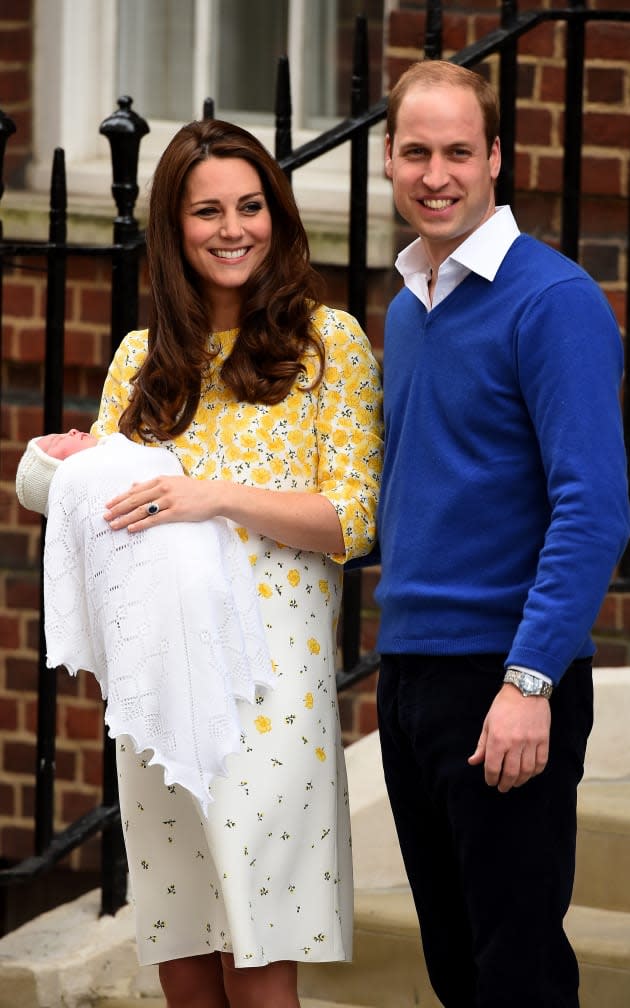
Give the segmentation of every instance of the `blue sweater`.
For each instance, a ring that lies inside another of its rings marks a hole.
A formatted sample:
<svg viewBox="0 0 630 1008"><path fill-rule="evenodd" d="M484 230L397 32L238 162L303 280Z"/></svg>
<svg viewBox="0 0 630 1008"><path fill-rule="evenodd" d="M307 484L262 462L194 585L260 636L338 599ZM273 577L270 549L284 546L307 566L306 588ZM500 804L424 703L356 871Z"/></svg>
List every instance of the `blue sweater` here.
<svg viewBox="0 0 630 1008"><path fill-rule="evenodd" d="M376 596L382 612L378 647L382 653L456 654L488 652L507 653L509 663L535 668L557 682L573 659L594 653L590 631L629 533L626 463L618 395L623 364L620 334L609 305L595 283L573 262L529 236L520 235L509 249L493 283L472 273L430 313L406 287L394 299L387 313L384 358L385 460L378 521L383 572Z"/></svg>

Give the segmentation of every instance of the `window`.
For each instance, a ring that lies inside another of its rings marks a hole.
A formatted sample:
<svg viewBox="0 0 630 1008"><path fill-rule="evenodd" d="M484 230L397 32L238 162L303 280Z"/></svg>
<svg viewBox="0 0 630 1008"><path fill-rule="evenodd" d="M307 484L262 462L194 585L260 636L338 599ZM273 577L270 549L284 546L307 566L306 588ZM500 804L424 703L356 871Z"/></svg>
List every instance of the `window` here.
<svg viewBox="0 0 630 1008"><path fill-rule="evenodd" d="M140 208L157 159L179 125L202 114L204 98L215 99L215 115L238 122L253 131L270 150L274 150L273 113L278 56L288 54L290 63L294 146L300 145L348 113L351 67L352 32L356 14L366 11L372 29L382 30L383 0L56 0L36 0L34 163L28 179L34 189L48 189L52 151L57 146L65 148L69 194L108 198L111 179L109 145L99 133L99 123L115 109L118 95L131 94L135 111L149 121L150 133L141 141L139 166ZM346 145L294 173L293 184L306 223L317 218L331 236L347 216L349 149ZM371 211L382 218L391 216L391 193L382 171L382 131L374 130L370 143ZM380 78L372 84L372 101L381 94ZM373 247L382 246L382 234Z"/></svg>
<svg viewBox="0 0 630 1008"><path fill-rule="evenodd" d="M339 68L348 76L349 37L345 27L354 17L354 0L117 0L117 93L131 93L147 117L186 120L201 109L204 98L213 97L217 116L233 120L272 123L278 58L288 54L292 73L292 101L295 126L319 129L346 113L339 99Z"/></svg>

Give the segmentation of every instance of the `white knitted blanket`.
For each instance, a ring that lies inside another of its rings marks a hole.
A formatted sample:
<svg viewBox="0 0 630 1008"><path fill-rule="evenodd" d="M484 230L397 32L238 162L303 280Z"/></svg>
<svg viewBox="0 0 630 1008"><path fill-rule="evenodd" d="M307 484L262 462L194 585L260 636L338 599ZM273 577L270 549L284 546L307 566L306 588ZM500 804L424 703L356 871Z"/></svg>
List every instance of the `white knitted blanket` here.
<svg viewBox="0 0 630 1008"><path fill-rule="evenodd" d="M72 676L81 668L93 672L107 701L105 717L111 736L130 735L137 751L153 750L150 762L164 766L165 785L180 783L196 797L207 816L213 776L227 774L226 756L239 750L240 730L236 698L254 703L256 684L271 688L275 682L246 549L229 523L223 519L158 525L143 532L112 531L102 517L105 502L132 485L157 476L182 473L178 458L165 448L141 446L116 433L92 448L71 456L59 466L51 482L44 557L45 630L48 667L66 666Z"/></svg>

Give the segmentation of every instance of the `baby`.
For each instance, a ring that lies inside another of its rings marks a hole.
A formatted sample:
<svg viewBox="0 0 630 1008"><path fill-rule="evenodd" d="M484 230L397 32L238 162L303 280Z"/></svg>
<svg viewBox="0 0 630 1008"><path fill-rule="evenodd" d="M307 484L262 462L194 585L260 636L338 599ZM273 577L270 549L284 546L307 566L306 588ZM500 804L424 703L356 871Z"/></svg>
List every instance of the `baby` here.
<svg viewBox="0 0 630 1008"><path fill-rule="evenodd" d="M98 440L88 433L72 429L65 433L54 433L32 439L28 444L24 454L21 459L16 474L16 492L20 504L27 509L47 516L48 510L48 497L51 480L61 461L73 454L88 447L97 446Z"/></svg>
<svg viewBox="0 0 630 1008"><path fill-rule="evenodd" d="M255 701L256 685L273 687L274 678L250 564L241 540L228 520L163 523L135 533L112 530L104 518L105 503L135 482L183 472L176 455L165 447L140 445L117 433L100 440L74 429L64 434L51 434L30 441L16 472L16 492L22 506L47 516L44 556L44 612L48 667L66 666L72 676L81 668L95 673L107 704L105 718L112 736L129 735L137 752L152 750L150 761L165 766L165 784L180 783L196 797L206 815L214 775L227 773L225 758L240 747L239 701Z"/></svg>

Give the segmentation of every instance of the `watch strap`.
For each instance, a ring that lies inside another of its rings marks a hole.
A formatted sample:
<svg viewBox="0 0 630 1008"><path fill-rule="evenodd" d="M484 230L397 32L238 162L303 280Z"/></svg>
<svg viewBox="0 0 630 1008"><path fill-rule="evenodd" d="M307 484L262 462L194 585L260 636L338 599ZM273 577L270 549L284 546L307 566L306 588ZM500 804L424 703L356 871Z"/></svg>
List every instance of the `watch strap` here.
<svg viewBox="0 0 630 1008"><path fill-rule="evenodd" d="M541 696L548 699L551 695L553 691L553 685L533 672L528 672L508 666L503 679L504 683L510 683L518 688L522 695L526 697L531 696Z"/></svg>

